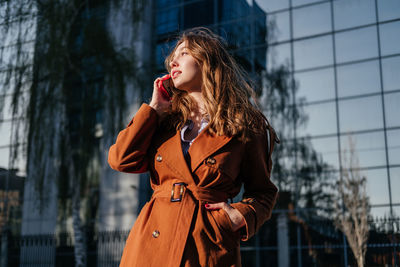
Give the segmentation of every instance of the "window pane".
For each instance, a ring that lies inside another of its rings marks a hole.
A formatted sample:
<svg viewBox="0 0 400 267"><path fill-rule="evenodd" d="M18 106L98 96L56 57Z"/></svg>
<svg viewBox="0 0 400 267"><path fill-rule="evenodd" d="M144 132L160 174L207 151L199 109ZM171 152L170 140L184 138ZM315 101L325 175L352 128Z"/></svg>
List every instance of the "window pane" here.
<svg viewBox="0 0 400 267"><path fill-rule="evenodd" d="M214 14L214 0L204 0L200 1L192 1L193 3L185 5L185 21L191 22L184 27L200 26L210 24L214 22L213 18ZM244 1L235 1L223 0L221 5L219 5L219 12L222 16L222 21L233 20L233 19L244 18L251 14L252 7L248 2Z"/></svg>
<svg viewBox="0 0 400 267"><path fill-rule="evenodd" d="M383 56L393 54L400 53L400 21L396 21L398 22L387 23L380 25L380 34L381 48L381 52Z"/></svg>
<svg viewBox="0 0 400 267"><path fill-rule="evenodd" d="M366 189L367 187L367 194L369 198L371 205L380 204L389 204L389 189L388 185L387 172L386 167L381 169L367 170L361 170L361 175L365 176L367 180Z"/></svg>
<svg viewBox="0 0 400 267"><path fill-rule="evenodd" d="M170 9L166 9L157 12L156 20L157 30L156 28L157 34L163 34L176 31L179 27L178 23L179 21L179 15L178 17L179 8L168 8Z"/></svg>
<svg viewBox="0 0 400 267"><path fill-rule="evenodd" d="M377 57L378 55L377 37L376 26L366 28L354 30L338 33L336 35L336 49L337 61L338 63L364 59L368 58Z"/></svg>
<svg viewBox="0 0 400 267"><path fill-rule="evenodd" d="M382 59L382 63L383 81L384 89L385 91L394 90L400 89L400 57L390 57L392 58L388 58Z"/></svg>
<svg viewBox="0 0 400 267"><path fill-rule="evenodd" d="M324 162L325 163L329 164L329 169L334 169L338 170L339 169L338 152L338 139L335 135L335 137L321 138L312 138L311 141L313 147L316 151L317 152L321 154Z"/></svg>
<svg viewBox="0 0 400 267"><path fill-rule="evenodd" d="M331 65L333 63L332 42L332 38L330 35L321 37L298 41L294 43L294 56L295 70L310 68L327 65Z"/></svg>
<svg viewBox="0 0 400 267"><path fill-rule="evenodd" d="M395 19L400 18L400 1L396 0L385 0L383 1L377 1L378 5L379 19L381 21Z"/></svg>
<svg viewBox="0 0 400 267"><path fill-rule="evenodd" d="M385 95L385 109L386 123L387 127L391 127L400 126L400 93L391 93Z"/></svg>
<svg viewBox="0 0 400 267"><path fill-rule="evenodd" d="M278 42L282 41L287 40L290 38L290 31L289 16L289 12L280 12L278 13L272 14L267 16L268 22L268 30L269 30L272 37L268 41L269 43L274 42Z"/></svg>
<svg viewBox="0 0 400 267"><path fill-rule="evenodd" d="M373 23L375 22L375 0L354 0L350 1L346 0L340 0L338 1L333 1L334 12L335 30L338 30Z"/></svg>
<svg viewBox="0 0 400 267"><path fill-rule="evenodd" d="M11 125L11 121L5 121L0 123L0 147L7 145L11 144L10 143Z"/></svg>
<svg viewBox="0 0 400 267"><path fill-rule="evenodd" d="M302 8L294 9L293 12L293 20L294 38L297 38L331 31L331 20L330 3L325 3L323 4L313 5Z"/></svg>
<svg viewBox="0 0 400 267"><path fill-rule="evenodd" d="M398 194L398 190L400 187L400 168L390 168L390 175L391 179L390 184L391 182L391 190L392 202L395 203L400 203L400 194ZM400 215L398 212L397 216L399 216Z"/></svg>
<svg viewBox="0 0 400 267"><path fill-rule="evenodd" d="M342 133L350 131L355 131L371 129L382 128L383 124L382 122L383 118L382 113L381 96L374 96L370 97L366 97L354 99L344 100L339 101L340 128Z"/></svg>
<svg viewBox="0 0 400 267"><path fill-rule="evenodd" d="M268 50L268 56L267 60L268 70L270 70L273 68L283 64L288 66L290 67L291 66L290 61L291 56L290 55L290 45L291 44L287 43L285 44L277 45L269 47Z"/></svg>
<svg viewBox="0 0 400 267"><path fill-rule="evenodd" d="M320 0L292 0L292 4L293 6L297 6L307 4L322 1Z"/></svg>
<svg viewBox="0 0 400 267"><path fill-rule="evenodd" d="M388 130L387 133L388 150L389 160L389 164L392 165L396 164L400 164L400 130Z"/></svg>
<svg viewBox="0 0 400 267"><path fill-rule="evenodd" d="M376 218L383 219L385 216L386 218L390 216L390 208L388 204L388 206L382 207L372 207L370 212L373 217Z"/></svg>
<svg viewBox="0 0 400 267"><path fill-rule="evenodd" d="M255 0L256 4L264 10L268 12L284 9L288 8L289 6L289 0Z"/></svg>
<svg viewBox="0 0 400 267"><path fill-rule="evenodd" d="M357 95L378 92L381 90L380 82L379 75L380 77L379 65L378 60L366 62L361 63L342 66L337 68L338 90L339 97Z"/></svg>
<svg viewBox="0 0 400 267"><path fill-rule="evenodd" d="M257 14L254 14L255 18L253 22L254 22L254 37L253 44L264 44L268 42L272 42L271 41L266 39L268 38L272 39L267 35L267 22L268 24L267 18L269 18L269 16L267 17L265 13L261 10L257 10ZM251 21L248 20L247 24L251 29ZM269 27L268 30L270 30Z"/></svg>
<svg viewBox="0 0 400 267"><path fill-rule="evenodd" d="M378 131L380 132L376 132L357 134L353 134L352 137L355 144L355 149L356 155L358 155L360 167L371 167L382 166L386 165L386 157L385 148L384 135L383 131ZM347 135L340 136L341 144L341 150L348 149L349 145L349 140Z"/></svg>
<svg viewBox="0 0 400 267"><path fill-rule="evenodd" d="M9 150L10 150L9 146L5 147L0 147L0 168L3 168L8 169L9 159Z"/></svg>
<svg viewBox="0 0 400 267"><path fill-rule="evenodd" d="M167 42L169 43L165 43L157 44L156 49L156 57L157 67L160 71L161 70L165 71L164 61L165 59L172 50L173 48L174 43L172 42Z"/></svg>
<svg viewBox="0 0 400 267"><path fill-rule="evenodd" d="M172 5L176 5L179 4L179 0L158 0L156 1L157 5L157 9L166 8L167 8Z"/></svg>
<svg viewBox="0 0 400 267"><path fill-rule="evenodd" d="M308 121L305 125L298 128L298 135L301 136L311 135L312 136L319 135L336 133L337 129L336 124L336 109L334 101L329 103L317 104L308 105L304 106L304 111L308 117Z"/></svg>
<svg viewBox="0 0 400 267"><path fill-rule="evenodd" d="M328 68L326 69L321 69L317 70L298 73L295 74L295 79L297 83L298 87L298 97L304 97L307 102L329 99L333 99L335 97L334 78L333 68Z"/></svg>

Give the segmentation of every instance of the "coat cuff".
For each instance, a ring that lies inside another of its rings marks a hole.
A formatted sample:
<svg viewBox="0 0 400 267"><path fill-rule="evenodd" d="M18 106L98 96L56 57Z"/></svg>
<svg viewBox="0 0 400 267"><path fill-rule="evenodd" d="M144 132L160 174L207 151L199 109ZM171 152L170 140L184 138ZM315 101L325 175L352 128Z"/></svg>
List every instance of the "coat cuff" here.
<svg viewBox="0 0 400 267"><path fill-rule="evenodd" d="M255 234L256 230L256 221L255 212L254 208L250 205L246 203L240 202L236 203L231 204L231 206L238 210L244 217L245 221L245 226L243 226L240 230L241 235L241 239L242 241L246 241L252 237Z"/></svg>
<svg viewBox="0 0 400 267"><path fill-rule="evenodd" d="M158 115L156 111L146 103L143 103L134 116L131 120L126 127L129 127L133 122L136 116L136 120L145 121L155 123L156 126L158 123Z"/></svg>

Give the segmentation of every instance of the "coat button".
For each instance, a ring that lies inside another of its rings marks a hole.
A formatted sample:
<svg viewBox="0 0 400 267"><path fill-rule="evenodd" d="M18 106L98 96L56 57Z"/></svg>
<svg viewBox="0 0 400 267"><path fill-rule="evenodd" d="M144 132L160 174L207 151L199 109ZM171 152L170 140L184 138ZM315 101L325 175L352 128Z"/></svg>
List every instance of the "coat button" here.
<svg viewBox="0 0 400 267"><path fill-rule="evenodd" d="M160 234L161 233L157 230L153 231L152 235L154 238L158 238Z"/></svg>
<svg viewBox="0 0 400 267"><path fill-rule="evenodd" d="M160 162L162 161L162 156L160 155L159 154L156 158L157 161Z"/></svg>
<svg viewBox="0 0 400 267"><path fill-rule="evenodd" d="M209 164L213 165L217 162L216 161L214 158L210 157L206 159L208 160L206 161L208 165Z"/></svg>

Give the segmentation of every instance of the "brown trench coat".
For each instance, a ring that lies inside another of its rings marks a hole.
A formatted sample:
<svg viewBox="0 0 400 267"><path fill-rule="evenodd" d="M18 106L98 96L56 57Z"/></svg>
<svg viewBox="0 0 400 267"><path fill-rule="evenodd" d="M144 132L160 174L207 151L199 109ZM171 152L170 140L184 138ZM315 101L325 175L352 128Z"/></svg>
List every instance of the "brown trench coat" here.
<svg viewBox="0 0 400 267"><path fill-rule="evenodd" d="M119 266L129 267L136 266L140 267L153 266L173 267L184 266L241 266L239 240L247 241L270 216L277 196L277 189L270 180L271 166L271 155L275 141L279 142L271 126L264 135L254 135L250 142L243 143L234 137L220 136L209 134L206 128L199 134L189 149L190 164L186 163L182 152L180 131L169 133L157 128L159 119L156 111L146 104L142 105L127 127L119 133L115 144L110 147L108 161L112 168L119 171L131 173L150 172L152 187L154 191L152 198L145 204L129 234ZM211 211L205 209L204 204L223 201L233 197L239 193L242 182L244 186L244 197L241 202L230 204L244 216L246 224L241 230L234 232L228 215L223 209Z"/></svg>

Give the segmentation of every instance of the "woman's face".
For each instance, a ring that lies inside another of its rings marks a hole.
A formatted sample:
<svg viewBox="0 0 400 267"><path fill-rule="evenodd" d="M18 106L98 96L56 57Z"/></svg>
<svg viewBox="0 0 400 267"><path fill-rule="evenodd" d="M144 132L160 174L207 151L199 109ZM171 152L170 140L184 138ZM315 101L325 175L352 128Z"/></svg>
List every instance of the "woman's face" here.
<svg viewBox="0 0 400 267"><path fill-rule="evenodd" d="M172 59L170 63L171 72L170 73L175 87L188 92L201 91L202 83L202 79L201 70L199 65L196 61L191 55L186 45L186 40L178 46L173 55Z"/></svg>

